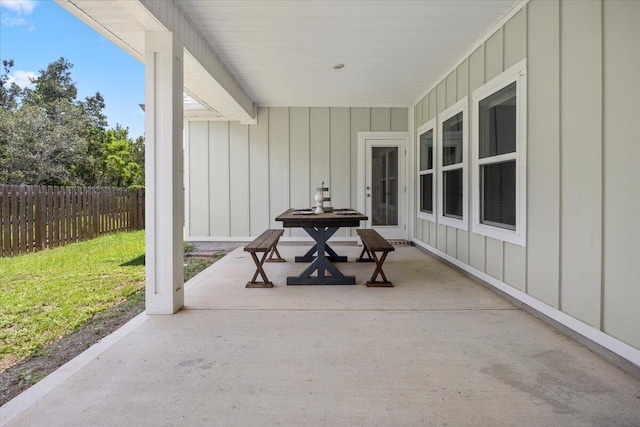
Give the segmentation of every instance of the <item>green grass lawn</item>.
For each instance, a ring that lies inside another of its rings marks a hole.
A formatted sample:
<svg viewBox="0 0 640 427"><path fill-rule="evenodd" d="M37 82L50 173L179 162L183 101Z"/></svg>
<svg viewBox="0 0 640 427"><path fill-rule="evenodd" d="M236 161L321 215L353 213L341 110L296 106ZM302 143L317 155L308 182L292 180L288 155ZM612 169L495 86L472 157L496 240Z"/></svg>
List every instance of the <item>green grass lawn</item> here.
<svg viewBox="0 0 640 427"><path fill-rule="evenodd" d="M96 314L126 299L144 287L145 274L143 260L145 247L144 230L103 236L89 241L67 245L63 247L11 258L0 258L0 371L75 330Z"/></svg>

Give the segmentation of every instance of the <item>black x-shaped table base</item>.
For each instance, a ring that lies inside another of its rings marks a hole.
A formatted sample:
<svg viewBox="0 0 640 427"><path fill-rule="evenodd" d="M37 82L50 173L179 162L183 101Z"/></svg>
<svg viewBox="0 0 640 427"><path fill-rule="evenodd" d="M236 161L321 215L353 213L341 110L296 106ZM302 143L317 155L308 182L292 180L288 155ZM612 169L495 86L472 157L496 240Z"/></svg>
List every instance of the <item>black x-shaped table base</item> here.
<svg viewBox="0 0 640 427"><path fill-rule="evenodd" d="M303 256L294 258L296 262L311 262L309 266L297 277L287 277L287 285L317 285L321 284L332 285L355 285L355 276L344 276L331 262L347 262L347 256L340 256L327 244L327 240L336 233L339 227L303 227L306 232L315 240L316 244ZM316 276L311 275L317 272ZM317 257L313 255L317 253Z"/></svg>

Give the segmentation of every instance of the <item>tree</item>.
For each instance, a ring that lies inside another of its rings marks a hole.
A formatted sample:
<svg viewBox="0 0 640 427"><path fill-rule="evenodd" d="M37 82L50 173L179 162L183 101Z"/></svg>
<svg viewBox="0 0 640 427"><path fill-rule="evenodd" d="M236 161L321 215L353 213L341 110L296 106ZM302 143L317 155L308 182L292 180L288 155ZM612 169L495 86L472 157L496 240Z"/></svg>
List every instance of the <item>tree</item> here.
<svg viewBox="0 0 640 427"><path fill-rule="evenodd" d="M49 115L45 109L32 105L23 105L12 114L3 114L2 120L3 124L2 129L8 139L5 177L5 182L9 184L60 185L74 185L79 184L72 173L72 166L86 152L86 143L81 137L82 124L81 117L82 112L78 107L63 100L58 100L49 105L50 111L54 113Z"/></svg>
<svg viewBox="0 0 640 427"><path fill-rule="evenodd" d="M71 75L72 64L63 57L51 63L32 80L33 88L20 89L15 83L10 83L10 71L14 64L13 60L2 61L4 71L0 78L0 183L18 184L142 186L144 182L144 138L138 138L135 142L129 138L127 129L117 125L115 129L107 129L107 119L103 112L106 104L100 92L81 101L76 100L77 89Z"/></svg>
<svg viewBox="0 0 640 427"><path fill-rule="evenodd" d="M3 60L2 63L3 69L3 73L0 77L0 108L13 110L17 107L19 98L21 91L20 87L14 82L9 82L10 78L10 71L14 64L14 60Z"/></svg>
<svg viewBox="0 0 640 427"><path fill-rule="evenodd" d="M39 76L31 81L35 85L34 89L28 88L24 89L24 103L46 107L51 105L54 101L65 100L72 104L76 101L77 89L74 82L71 77L71 68L74 66L63 57L49 64L45 70L41 70Z"/></svg>
<svg viewBox="0 0 640 427"><path fill-rule="evenodd" d="M102 159L103 157L103 166L102 185L119 186L124 186L129 187L135 185L139 185L142 178L140 165L135 160L134 156L139 149L134 142L128 136L128 129L122 127L118 124L115 129L109 129L106 133L106 140L103 146Z"/></svg>

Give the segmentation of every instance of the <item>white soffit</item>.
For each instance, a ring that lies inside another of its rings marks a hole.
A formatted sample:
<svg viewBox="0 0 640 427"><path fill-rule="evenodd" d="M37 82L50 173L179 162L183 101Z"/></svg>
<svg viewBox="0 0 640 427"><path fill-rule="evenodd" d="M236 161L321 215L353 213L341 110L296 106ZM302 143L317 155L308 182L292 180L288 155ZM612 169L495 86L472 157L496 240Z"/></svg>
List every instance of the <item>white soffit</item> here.
<svg viewBox="0 0 640 427"><path fill-rule="evenodd" d="M521 0L463 0L402 1L344 0L227 1L175 0L235 78L257 105L284 106L408 106L441 76L469 48ZM333 70L334 64L345 64L343 69Z"/></svg>

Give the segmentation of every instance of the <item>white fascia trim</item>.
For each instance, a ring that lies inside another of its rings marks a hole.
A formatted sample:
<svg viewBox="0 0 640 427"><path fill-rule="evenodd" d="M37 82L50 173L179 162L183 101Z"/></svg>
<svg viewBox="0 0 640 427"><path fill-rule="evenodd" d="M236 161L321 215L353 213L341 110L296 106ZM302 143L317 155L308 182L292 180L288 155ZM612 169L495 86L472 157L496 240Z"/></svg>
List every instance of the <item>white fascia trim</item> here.
<svg viewBox="0 0 640 427"><path fill-rule="evenodd" d="M556 321L579 334L616 354L634 364L640 367L640 350L625 343L583 322L538 300L527 294L445 253L415 238L412 240L414 244L428 251L476 277L551 319Z"/></svg>
<svg viewBox="0 0 640 427"><path fill-rule="evenodd" d="M517 3L507 12L481 37L462 54L440 77L436 79L434 83L417 99L412 103L415 105L419 102L433 90L437 87L438 84L442 81L454 70L461 64L477 49L483 44L501 28L515 15L528 4L530 0L522 0L518 3Z"/></svg>
<svg viewBox="0 0 640 427"><path fill-rule="evenodd" d="M169 31L177 32L183 40L185 49L202 68L222 90L238 106L238 112L246 116L247 122L256 119L250 115L255 113L255 104L234 76L220 59L211 45L192 23L176 1L168 2L160 2L153 0L139 0L134 2L129 2L131 9L135 6L142 9L139 13L149 14Z"/></svg>

